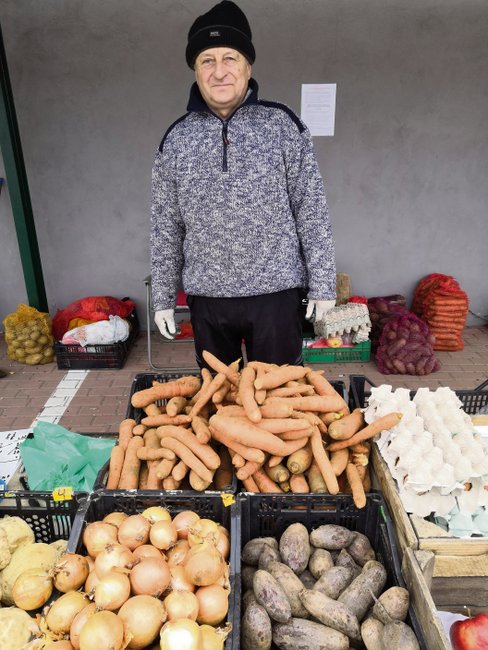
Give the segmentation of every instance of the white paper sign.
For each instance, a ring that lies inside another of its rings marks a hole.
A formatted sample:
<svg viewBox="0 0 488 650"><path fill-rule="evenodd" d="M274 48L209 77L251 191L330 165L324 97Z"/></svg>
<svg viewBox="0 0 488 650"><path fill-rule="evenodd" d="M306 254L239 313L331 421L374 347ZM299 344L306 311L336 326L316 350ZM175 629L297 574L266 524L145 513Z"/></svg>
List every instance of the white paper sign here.
<svg viewBox="0 0 488 650"><path fill-rule="evenodd" d="M336 84L302 84L301 99L301 119L308 127L312 136L333 136L335 124Z"/></svg>
<svg viewBox="0 0 488 650"><path fill-rule="evenodd" d="M32 431L32 429L17 430L2 432L0 434L0 485L5 489L14 474L21 464L19 445Z"/></svg>

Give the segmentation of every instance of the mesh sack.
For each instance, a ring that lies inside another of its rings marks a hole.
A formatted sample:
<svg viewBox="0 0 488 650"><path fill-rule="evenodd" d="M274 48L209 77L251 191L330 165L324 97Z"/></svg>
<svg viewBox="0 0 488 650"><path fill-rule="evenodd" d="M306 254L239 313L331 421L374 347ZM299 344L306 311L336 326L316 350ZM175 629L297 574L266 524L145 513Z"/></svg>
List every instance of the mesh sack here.
<svg viewBox="0 0 488 650"><path fill-rule="evenodd" d="M41 312L33 307L21 303L14 312L5 317L3 321L8 357L12 360L30 365L46 364L54 361L53 337L51 331L51 322L49 314Z"/></svg>
<svg viewBox="0 0 488 650"><path fill-rule="evenodd" d="M367 304L371 322L371 331L370 336L372 349L376 350L379 344L379 341L383 328L390 318L408 312L405 302L405 297L398 295L369 298Z"/></svg>

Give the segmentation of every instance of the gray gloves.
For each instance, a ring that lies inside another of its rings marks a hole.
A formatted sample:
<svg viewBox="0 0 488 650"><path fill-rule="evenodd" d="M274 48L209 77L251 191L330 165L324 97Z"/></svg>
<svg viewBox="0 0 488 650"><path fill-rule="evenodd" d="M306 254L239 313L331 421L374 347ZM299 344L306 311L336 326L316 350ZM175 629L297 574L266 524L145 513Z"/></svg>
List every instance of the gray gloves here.
<svg viewBox="0 0 488 650"><path fill-rule="evenodd" d="M305 317L309 320L319 321L323 320L326 314L335 306L336 302L335 300L319 300L309 299Z"/></svg>
<svg viewBox="0 0 488 650"><path fill-rule="evenodd" d="M155 312L154 321L163 337L172 340L176 333L176 328L173 309L168 309L166 310L160 310Z"/></svg>

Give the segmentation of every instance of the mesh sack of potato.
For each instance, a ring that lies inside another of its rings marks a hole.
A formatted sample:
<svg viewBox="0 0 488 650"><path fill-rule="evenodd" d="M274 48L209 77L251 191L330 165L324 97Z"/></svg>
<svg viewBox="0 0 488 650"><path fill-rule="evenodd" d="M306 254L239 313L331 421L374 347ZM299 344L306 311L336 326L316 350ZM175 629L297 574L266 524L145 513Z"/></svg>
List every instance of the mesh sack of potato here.
<svg viewBox="0 0 488 650"><path fill-rule="evenodd" d="M53 339L51 329L51 322L49 314L41 312L34 308L21 303L14 312L5 317L3 321L8 357L12 360L30 365L35 365L49 363L54 361Z"/></svg>

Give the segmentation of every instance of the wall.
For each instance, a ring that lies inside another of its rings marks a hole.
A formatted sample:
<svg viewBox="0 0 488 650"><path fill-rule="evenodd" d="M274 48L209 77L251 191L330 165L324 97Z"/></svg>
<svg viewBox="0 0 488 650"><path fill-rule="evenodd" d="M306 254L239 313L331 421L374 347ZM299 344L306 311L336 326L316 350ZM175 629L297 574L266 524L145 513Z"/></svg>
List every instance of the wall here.
<svg viewBox="0 0 488 650"><path fill-rule="evenodd" d="M338 270L350 273L354 293L372 296L399 292L410 298L418 280L431 271L454 275L469 295L473 311L488 314L486 283L486 207L488 203L488 4L482 0L240 0L251 23L258 56L252 74L260 83L261 97L285 102L300 112L300 83L337 83L336 136L315 139L316 153L325 179L336 241ZM208 0L55 0L3 0L0 14L29 181L49 304L51 313L81 296L106 294L137 299L142 317L145 300L144 277L149 273L149 222L150 176L154 153L167 126L184 112L192 76L183 59L187 31L194 18L214 4ZM6 192L0 198L1 272L0 319L25 298Z"/></svg>

